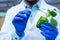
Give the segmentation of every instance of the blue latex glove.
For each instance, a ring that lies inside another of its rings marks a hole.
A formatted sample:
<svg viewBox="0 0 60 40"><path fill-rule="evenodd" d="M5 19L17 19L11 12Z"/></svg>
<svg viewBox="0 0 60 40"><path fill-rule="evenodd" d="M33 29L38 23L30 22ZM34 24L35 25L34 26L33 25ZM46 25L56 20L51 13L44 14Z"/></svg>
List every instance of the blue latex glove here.
<svg viewBox="0 0 60 40"><path fill-rule="evenodd" d="M26 25L29 17L31 13L29 10L25 10L21 11L16 15L12 21L12 23L14 26L16 30L17 35L19 36L23 36L25 28L26 28Z"/></svg>
<svg viewBox="0 0 60 40"><path fill-rule="evenodd" d="M56 36L57 38L58 32L57 28L53 28L51 24L48 22L43 23L45 24L41 24L41 28L39 28L42 32L41 33L46 39L47 40L55 40Z"/></svg>

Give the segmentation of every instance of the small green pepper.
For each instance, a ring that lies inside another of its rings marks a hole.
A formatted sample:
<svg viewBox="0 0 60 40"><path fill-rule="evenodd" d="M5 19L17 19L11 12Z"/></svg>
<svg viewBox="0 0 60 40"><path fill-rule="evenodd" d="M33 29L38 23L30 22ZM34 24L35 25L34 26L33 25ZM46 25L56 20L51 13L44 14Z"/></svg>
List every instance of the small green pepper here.
<svg viewBox="0 0 60 40"><path fill-rule="evenodd" d="M41 16L38 21L36 25L37 28L40 28L40 25L43 24L43 23L48 21L48 19L42 16Z"/></svg>

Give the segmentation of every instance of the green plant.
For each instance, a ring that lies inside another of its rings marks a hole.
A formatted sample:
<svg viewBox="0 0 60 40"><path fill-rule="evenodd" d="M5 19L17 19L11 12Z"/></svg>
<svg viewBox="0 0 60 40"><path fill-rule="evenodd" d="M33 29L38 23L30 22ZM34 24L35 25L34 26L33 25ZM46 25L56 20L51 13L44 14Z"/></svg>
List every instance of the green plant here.
<svg viewBox="0 0 60 40"><path fill-rule="evenodd" d="M57 25L57 21L53 17L56 17L57 13L55 12L56 10L52 10L52 11L48 10L48 12L44 18L44 16L41 16L39 19L36 25L37 28L40 28L40 25L43 24L44 22L47 22L49 19L50 18L50 22L55 29ZM37 8L36 10L39 10L42 11L43 13L46 13L43 11ZM50 18L51 17L51 18Z"/></svg>

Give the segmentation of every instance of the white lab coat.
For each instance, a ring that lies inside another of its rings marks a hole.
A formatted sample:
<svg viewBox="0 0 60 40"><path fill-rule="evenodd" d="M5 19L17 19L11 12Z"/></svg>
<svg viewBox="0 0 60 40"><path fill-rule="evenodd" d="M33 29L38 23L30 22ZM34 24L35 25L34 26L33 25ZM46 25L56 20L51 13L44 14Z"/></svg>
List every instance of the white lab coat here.
<svg viewBox="0 0 60 40"><path fill-rule="evenodd" d="M15 40L14 38L17 37L15 38L19 38L15 32L15 29L13 25L12 26L12 21L15 15L20 11L25 10L25 8L23 4L22 3L20 4L15 6L9 9L7 12L5 20L0 32L0 40L12 40L12 38ZM43 12L39 11L37 11L37 13L35 17L36 18L34 18L32 23L30 23L29 18L27 24L25 31L25 36L20 40L45 40L45 37L40 34L41 30L40 31L37 27L36 29L36 24L38 20L41 16L45 16L45 14ZM57 10L56 13L57 11L57 16L54 18L57 20L58 24L57 27L59 32L60 30L59 27L60 29L59 25L60 27L59 23L60 25L60 17L59 10L56 8L47 4L46 4L44 0L42 0L42 2L40 6L40 9L47 13L47 10L50 9L51 10L56 9ZM57 37L56 40L60 40L60 31ZM52 34L52 36L53 36L53 35Z"/></svg>

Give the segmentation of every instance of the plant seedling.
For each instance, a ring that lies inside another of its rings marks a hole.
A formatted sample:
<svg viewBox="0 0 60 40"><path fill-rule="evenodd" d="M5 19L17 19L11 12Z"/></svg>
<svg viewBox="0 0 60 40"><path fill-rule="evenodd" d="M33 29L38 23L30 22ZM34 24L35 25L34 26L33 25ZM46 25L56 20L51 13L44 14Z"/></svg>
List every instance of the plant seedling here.
<svg viewBox="0 0 60 40"><path fill-rule="evenodd" d="M52 24L53 28L56 28L57 24L57 21L52 17L56 17L57 13L53 10L52 11L48 10L48 12L45 17L41 16L38 21L36 25L37 28L40 28L40 25L43 24L43 23L48 21L49 17L51 17L50 22ZM43 12L44 13L43 11L37 8L36 10L39 10Z"/></svg>

